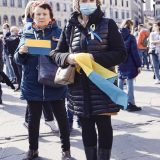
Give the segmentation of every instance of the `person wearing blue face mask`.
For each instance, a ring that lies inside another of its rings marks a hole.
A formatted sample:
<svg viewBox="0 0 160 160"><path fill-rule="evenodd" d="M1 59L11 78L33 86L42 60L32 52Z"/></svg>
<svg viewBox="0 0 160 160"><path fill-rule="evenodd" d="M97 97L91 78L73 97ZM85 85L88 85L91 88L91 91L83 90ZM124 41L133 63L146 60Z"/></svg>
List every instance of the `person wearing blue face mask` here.
<svg viewBox="0 0 160 160"><path fill-rule="evenodd" d="M74 12L72 13L71 17L62 32L61 37L55 50L51 51L50 55L55 63L59 66L66 67L70 64L76 64L75 58L75 54L78 54L82 52L88 53L92 59L104 67L114 71L114 66L119 64L126 60L127 55L123 40L116 24L112 19L104 18L104 14L101 9L101 4L100 0L73 0L73 8ZM75 80L74 84L68 85L68 94L67 98L68 100L67 107L73 114L77 114L80 119L82 130L82 136L86 157L87 160L109 160L110 158L113 138L113 134L111 122L111 114L119 112L119 106L112 101L110 97L105 94L94 84L93 84L81 69L80 71L75 73Z"/></svg>
<svg viewBox="0 0 160 160"><path fill-rule="evenodd" d="M81 3L80 6L80 10L82 14L88 16L92 14L97 8L96 3L92 3L88 2L90 3Z"/></svg>

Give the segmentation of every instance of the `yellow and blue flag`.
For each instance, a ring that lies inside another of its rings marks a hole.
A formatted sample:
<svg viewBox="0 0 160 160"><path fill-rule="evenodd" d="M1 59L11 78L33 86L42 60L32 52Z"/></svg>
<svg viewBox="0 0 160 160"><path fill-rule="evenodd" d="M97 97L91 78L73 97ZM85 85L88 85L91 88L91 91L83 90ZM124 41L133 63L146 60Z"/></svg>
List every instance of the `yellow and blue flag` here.
<svg viewBox="0 0 160 160"><path fill-rule="evenodd" d="M128 97L126 93L122 90L113 84L117 77L117 74L105 68L97 63L93 60L91 58L89 54L85 53L81 53L74 56L76 61L83 70L89 79L101 90L107 95L109 96L114 103L119 105L122 106L122 109L127 109L128 99Z"/></svg>
<svg viewBox="0 0 160 160"><path fill-rule="evenodd" d="M49 55L49 54L51 50L51 41L49 40L44 40L30 39L26 39L25 44L25 46L29 47L28 48L29 54L42 55Z"/></svg>

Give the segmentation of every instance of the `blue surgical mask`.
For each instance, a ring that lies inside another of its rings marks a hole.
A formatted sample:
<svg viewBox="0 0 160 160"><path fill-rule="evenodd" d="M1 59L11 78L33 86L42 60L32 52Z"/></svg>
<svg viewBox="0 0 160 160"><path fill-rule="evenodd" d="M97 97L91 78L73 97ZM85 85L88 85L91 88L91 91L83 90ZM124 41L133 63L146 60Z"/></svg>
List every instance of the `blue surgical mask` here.
<svg viewBox="0 0 160 160"><path fill-rule="evenodd" d="M80 3L80 10L83 16L84 15L88 16L91 15L97 8L97 7L96 3Z"/></svg>

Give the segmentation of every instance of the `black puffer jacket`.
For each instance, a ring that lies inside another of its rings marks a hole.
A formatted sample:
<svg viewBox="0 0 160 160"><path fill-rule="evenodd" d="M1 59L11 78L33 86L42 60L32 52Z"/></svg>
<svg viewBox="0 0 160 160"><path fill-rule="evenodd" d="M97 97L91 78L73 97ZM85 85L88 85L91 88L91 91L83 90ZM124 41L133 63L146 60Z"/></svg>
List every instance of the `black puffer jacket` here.
<svg viewBox="0 0 160 160"><path fill-rule="evenodd" d="M87 52L92 54L96 62L109 69L114 70L114 66L124 61L126 57L126 52L122 38L114 21L110 19L103 18L102 10L98 9L89 17L89 21L85 29L79 22L78 19L79 14L74 12L67 26L65 27L60 39L59 43L56 49L51 54L56 63L60 66L65 66L65 60L69 53L69 47L73 53ZM95 115L103 113L110 113L119 111L119 107L113 103L111 99L106 95L89 80L81 69L81 73L76 73L75 80L75 84L69 85L68 102L68 106L71 111L80 116L86 116ZM101 38L100 40L97 38L91 39L91 35L87 32L92 24L96 25L95 26L95 33Z"/></svg>

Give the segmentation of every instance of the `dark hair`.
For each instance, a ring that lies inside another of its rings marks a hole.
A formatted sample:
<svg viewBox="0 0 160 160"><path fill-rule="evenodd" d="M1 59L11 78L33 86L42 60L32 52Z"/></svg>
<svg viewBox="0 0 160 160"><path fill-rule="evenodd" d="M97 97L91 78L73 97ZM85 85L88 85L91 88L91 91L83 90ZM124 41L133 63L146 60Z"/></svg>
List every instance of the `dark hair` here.
<svg viewBox="0 0 160 160"><path fill-rule="evenodd" d="M121 28L127 28L131 30L133 29L133 21L130 19L127 19L123 20L123 21L121 25Z"/></svg>
<svg viewBox="0 0 160 160"><path fill-rule="evenodd" d="M52 8L51 7L48 3L44 3L43 1L43 3L41 2L37 3L36 1L35 6L34 8L39 7L44 9L48 9L49 11L50 17L53 22L55 20L53 16ZM34 18L34 10L33 13L32 18Z"/></svg>
<svg viewBox="0 0 160 160"><path fill-rule="evenodd" d="M3 26L4 27L5 26L10 29L10 27L8 23L4 23Z"/></svg>

